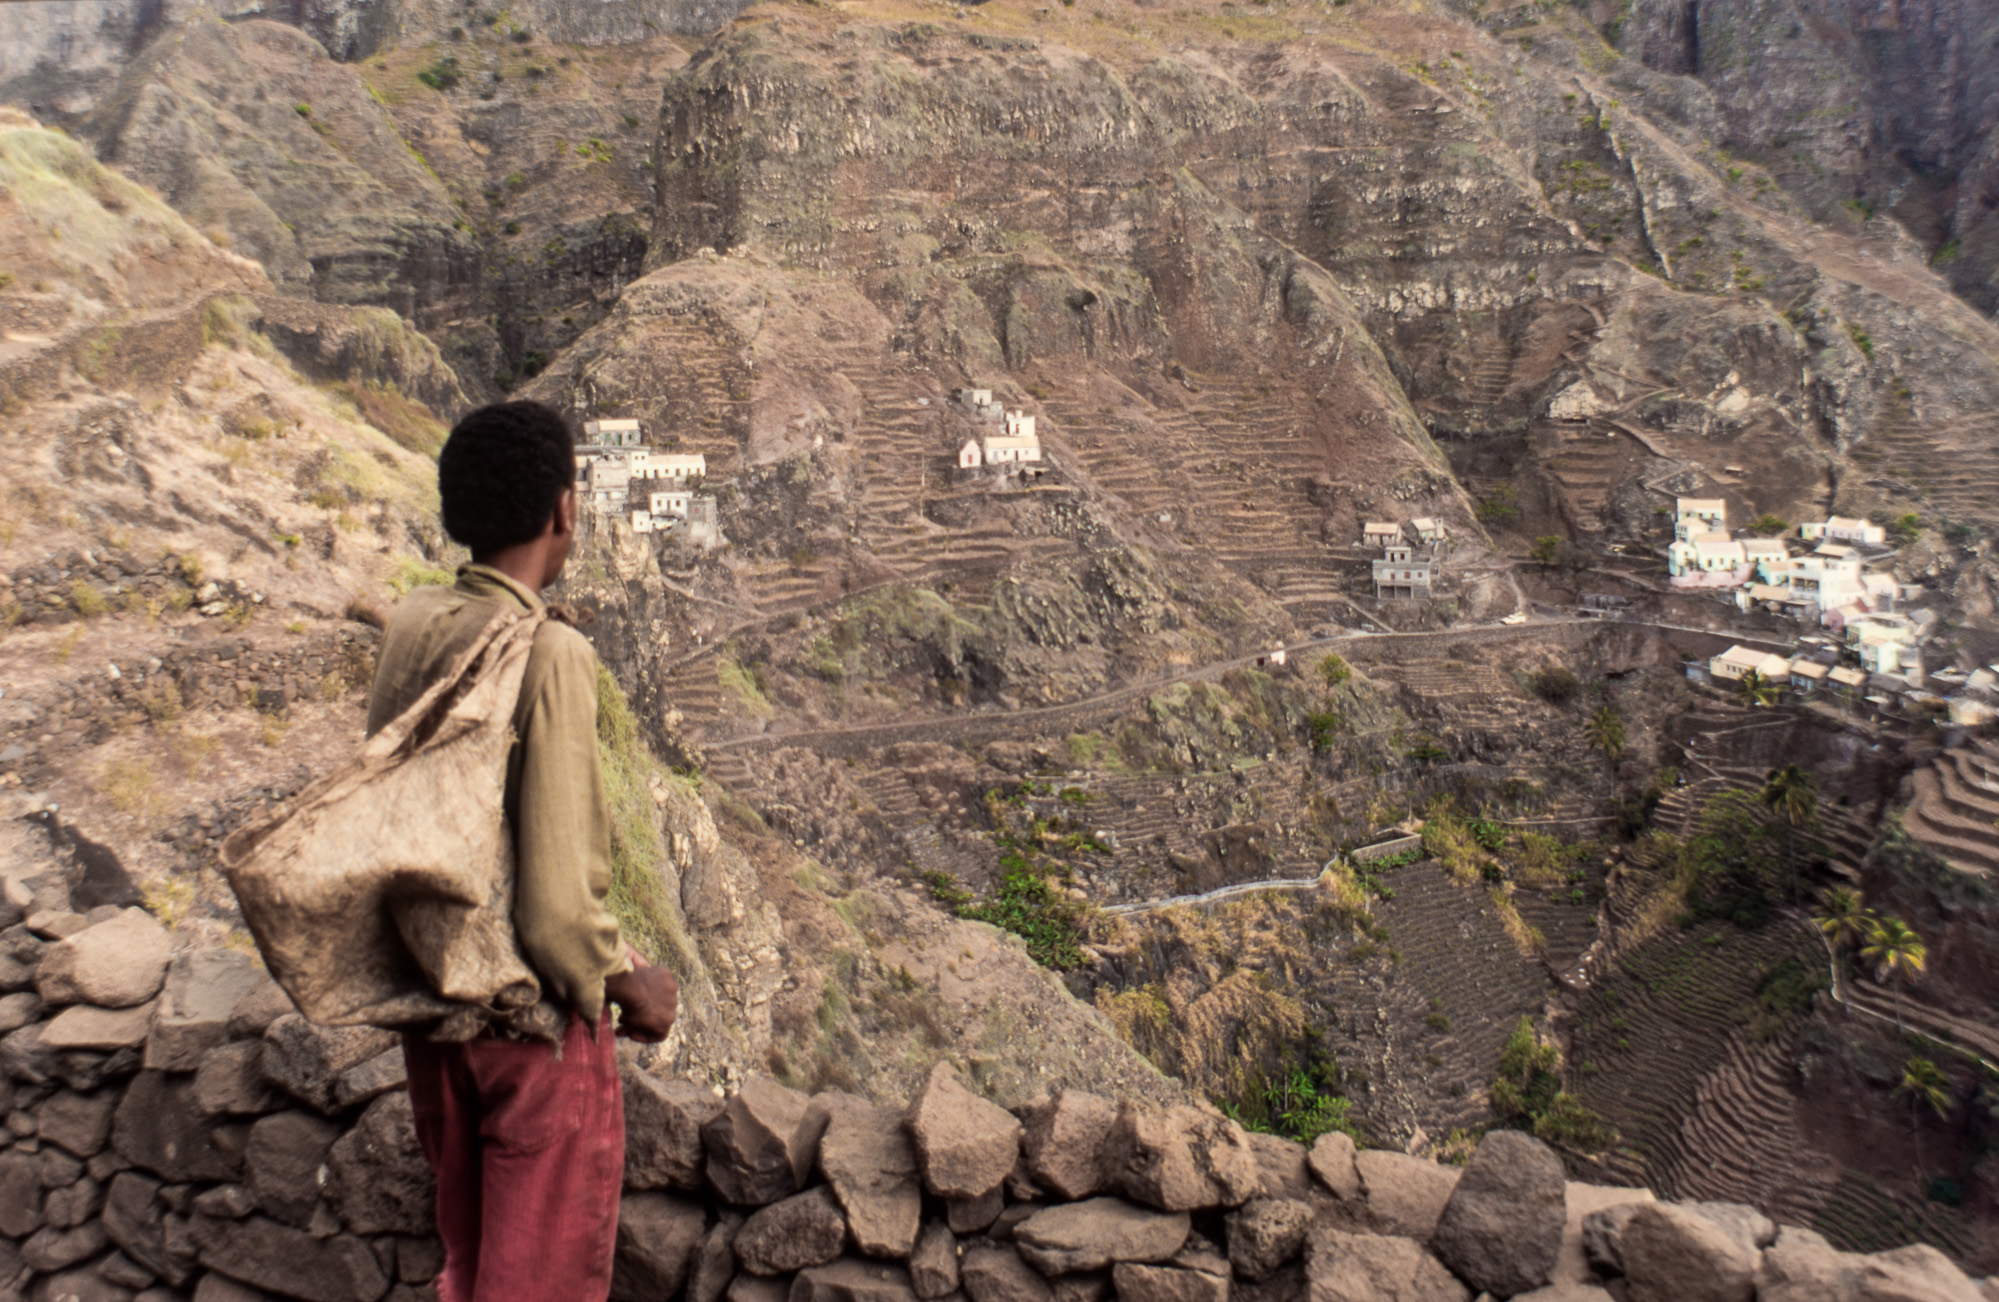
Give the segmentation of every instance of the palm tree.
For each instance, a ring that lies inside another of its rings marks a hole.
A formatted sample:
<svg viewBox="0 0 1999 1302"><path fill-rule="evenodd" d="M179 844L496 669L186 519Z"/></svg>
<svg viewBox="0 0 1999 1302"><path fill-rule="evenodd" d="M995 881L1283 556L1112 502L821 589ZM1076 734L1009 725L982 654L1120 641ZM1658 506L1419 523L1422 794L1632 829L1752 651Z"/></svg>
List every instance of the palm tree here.
<svg viewBox="0 0 1999 1302"><path fill-rule="evenodd" d="M1778 698L1778 685L1753 668L1746 673L1738 681L1738 694L1743 704L1752 707L1767 707L1775 704Z"/></svg>
<svg viewBox="0 0 1999 1302"><path fill-rule="evenodd" d="M1927 947L1920 937L1900 917L1889 915L1873 922L1860 954L1875 965L1877 980L1889 982L1894 997L1898 1031L1904 1030L1900 997L1900 984L1890 978L1908 979L1909 974L1922 971L1926 963Z"/></svg>
<svg viewBox="0 0 1999 1302"><path fill-rule="evenodd" d="M1613 769L1626 746L1626 735L1621 716L1608 704L1598 708L1584 724L1584 735L1588 746L1605 754Z"/></svg>
<svg viewBox="0 0 1999 1302"><path fill-rule="evenodd" d="M1844 886L1832 886L1824 894L1824 912L1813 920L1837 950L1850 943L1857 945L1870 934L1876 921L1874 914L1865 907L1863 897L1857 889Z"/></svg>
<svg viewBox="0 0 1999 1302"><path fill-rule="evenodd" d="M1797 903L1797 875L1795 857L1795 835L1798 827L1814 825L1818 800L1816 784L1810 774L1796 763L1789 763L1768 772L1761 794L1762 802L1782 818L1786 826L1786 861L1791 881L1793 905Z"/></svg>
<svg viewBox="0 0 1999 1302"><path fill-rule="evenodd" d="M1921 1104L1927 1103L1940 1119L1947 1119L1952 1105L1949 1082L1931 1059L1912 1055L1906 1062L1903 1074L1894 1092L1909 1099L1911 1114L1912 1141L1914 1145L1919 1177L1923 1176L1923 1166L1918 1119Z"/></svg>

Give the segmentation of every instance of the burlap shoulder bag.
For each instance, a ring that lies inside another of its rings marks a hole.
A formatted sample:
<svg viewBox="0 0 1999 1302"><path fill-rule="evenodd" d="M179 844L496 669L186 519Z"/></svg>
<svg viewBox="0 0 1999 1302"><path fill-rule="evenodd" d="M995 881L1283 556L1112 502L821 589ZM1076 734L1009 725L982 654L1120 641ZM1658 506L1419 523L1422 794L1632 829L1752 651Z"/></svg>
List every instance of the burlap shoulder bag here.
<svg viewBox="0 0 1999 1302"><path fill-rule="evenodd" d="M462 1041L491 1026L516 1034L549 1035L552 1008L540 1001L539 981L519 951L512 916L515 855L503 805L513 715L535 634L547 616L539 611L498 617L417 702L365 742L355 757L301 792L287 807L242 826L222 845L221 866L272 975L306 1017L316 1023L428 1030L435 1038Z"/></svg>

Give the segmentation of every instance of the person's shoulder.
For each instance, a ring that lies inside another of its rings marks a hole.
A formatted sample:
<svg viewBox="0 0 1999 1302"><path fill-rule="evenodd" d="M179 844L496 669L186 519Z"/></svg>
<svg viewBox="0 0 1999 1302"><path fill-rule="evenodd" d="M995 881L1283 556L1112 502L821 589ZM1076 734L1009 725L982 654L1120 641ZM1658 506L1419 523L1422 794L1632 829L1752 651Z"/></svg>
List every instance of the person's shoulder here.
<svg viewBox="0 0 1999 1302"><path fill-rule="evenodd" d="M598 665L594 646L578 629L562 621L551 618L543 621L536 633L530 657L529 670L530 674L573 673L588 674L593 680Z"/></svg>

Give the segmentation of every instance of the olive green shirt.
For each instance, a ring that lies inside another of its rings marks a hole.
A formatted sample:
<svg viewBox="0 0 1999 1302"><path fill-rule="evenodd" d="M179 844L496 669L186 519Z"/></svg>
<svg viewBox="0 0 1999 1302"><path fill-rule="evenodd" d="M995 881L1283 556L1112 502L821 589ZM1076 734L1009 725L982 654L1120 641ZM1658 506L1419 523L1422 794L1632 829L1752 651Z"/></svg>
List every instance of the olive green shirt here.
<svg viewBox="0 0 1999 1302"><path fill-rule="evenodd" d="M604 905L611 883L609 813L599 766L596 730L597 662L592 645L571 626L549 619L537 630L513 716L514 743L509 758L504 807L515 837L516 873L513 919L521 951L542 982L542 996L572 1008L594 1027L602 1012L605 978L630 969L616 920ZM479 632L505 608L542 609L538 595L496 569L472 563L460 568L454 586L420 588L404 600L387 623L366 725L370 735L408 708L469 647Z"/></svg>

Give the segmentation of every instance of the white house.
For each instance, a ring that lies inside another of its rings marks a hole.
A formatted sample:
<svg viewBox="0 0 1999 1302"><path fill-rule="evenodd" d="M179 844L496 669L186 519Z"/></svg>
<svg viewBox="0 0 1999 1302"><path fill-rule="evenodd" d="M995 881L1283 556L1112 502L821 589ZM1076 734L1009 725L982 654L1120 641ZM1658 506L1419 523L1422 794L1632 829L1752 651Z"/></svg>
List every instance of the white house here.
<svg viewBox="0 0 1999 1302"><path fill-rule="evenodd" d="M1003 405L994 399L993 391L989 388L967 388L959 391L959 395L964 404L976 418L988 420L999 420L1003 413Z"/></svg>
<svg viewBox="0 0 1999 1302"><path fill-rule="evenodd" d="M689 479L706 477L705 454L670 454L652 453L647 458L645 465L646 477L678 480L683 482Z"/></svg>
<svg viewBox="0 0 1999 1302"><path fill-rule="evenodd" d="M1376 598L1428 598L1432 595L1434 563L1430 557L1416 557L1410 545L1400 543L1386 547L1383 558L1371 563Z"/></svg>
<svg viewBox="0 0 1999 1302"><path fill-rule="evenodd" d="M1824 684L1831 667L1813 660L1799 659L1791 663L1790 680L1791 686L1795 689L1808 692L1819 689Z"/></svg>
<svg viewBox="0 0 1999 1302"><path fill-rule="evenodd" d="M1781 563L1789 558L1788 548L1782 541L1767 539L1744 539L1740 543L1746 563L1756 566L1761 574L1765 571L1764 567L1768 564Z"/></svg>
<svg viewBox="0 0 1999 1302"><path fill-rule="evenodd" d="M1429 545L1441 544L1446 539L1447 529L1441 520L1427 517L1411 520L1410 527L1414 529L1420 542Z"/></svg>
<svg viewBox="0 0 1999 1302"><path fill-rule="evenodd" d="M1806 541L1827 541L1860 545L1884 545L1886 541L1885 527L1856 518L1833 516L1824 521L1803 523L1800 527L1800 537Z"/></svg>
<svg viewBox="0 0 1999 1302"><path fill-rule="evenodd" d="M647 509L654 518L685 518L693 495L689 490L653 490L648 495Z"/></svg>
<svg viewBox="0 0 1999 1302"><path fill-rule="evenodd" d="M969 471L982 466L1021 466L1042 461L1042 451L1036 431L1036 417L1016 410L1005 414L1004 433L981 434L964 442L958 452L958 467Z"/></svg>
<svg viewBox="0 0 1999 1302"><path fill-rule="evenodd" d="M1686 539L1696 532L1726 532L1726 502L1722 499L1677 498L1675 510L1675 538Z"/></svg>
<svg viewBox="0 0 1999 1302"><path fill-rule="evenodd" d="M1677 586L1732 587L1748 582L1753 573L1744 551L1744 544L1719 533L1697 533L1690 538L1676 541L1668 547L1669 571Z"/></svg>
<svg viewBox="0 0 1999 1302"><path fill-rule="evenodd" d="M1403 538L1403 526L1398 522L1365 522L1363 530L1363 545L1373 547L1387 547L1397 543Z"/></svg>
<svg viewBox="0 0 1999 1302"><path fill-rule="evenodd" d="M1779 655L1755 650L1738 644L1711 658L1709 665L1709 673L1715 680L1737 681L1754 671L1767 680L1780 683L1788 679L1791 667L1790 661Z"/></svg>
<svg viewBox="0 0 1999 1302"><path fill-rule="evenodd" d="M587 446L627 448L640 446L643 441L642 423L634 419L605 419L585 421L584 430Z"/></svg>

